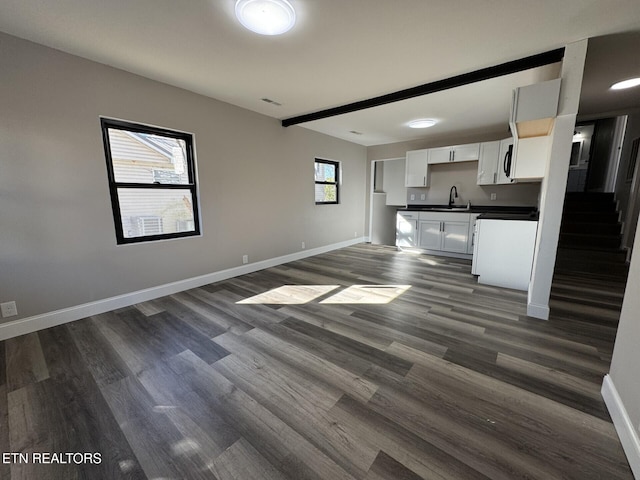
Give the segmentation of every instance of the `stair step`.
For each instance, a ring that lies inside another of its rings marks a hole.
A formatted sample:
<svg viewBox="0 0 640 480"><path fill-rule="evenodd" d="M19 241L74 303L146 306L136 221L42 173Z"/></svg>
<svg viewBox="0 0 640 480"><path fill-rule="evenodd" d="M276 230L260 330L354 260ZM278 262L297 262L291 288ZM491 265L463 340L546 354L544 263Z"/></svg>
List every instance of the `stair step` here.
<svg viewBox="0 0 640 480"><path fill-rule="evenodd" d="M587 211L571 212L564 210L562 219L563 223L566 222L587 223L591 222L600 223L619 223L619 214L616 212L591 212Z"/></svg>
<svg viewBox="0 0 640 480"><path fill-rule="evenodd" d="M593 263L571 262L567 263L560 261L555 264L555 273L561 275L574 275L579 274L591 276L600 280L606 279L607 281L618 282L623 285L628 275L628 267L625 265L618 265L602 263Z"/></svg>
<svg viewBox="0 0 640 480"><path fill-rule="evenodd" d="M616 248L620 248L620 235L583 234L575 233L560 233L559 246L563 247L570 246Z"/></svg>
<svg viewBox="0 0 640 480"><path fill-rule="evenodd" d="M561 234L566 233L570 233L587 234L595 232L606 235L620 235L621 231L621 223L610 223L588 222L581 222L563 221L561 227Z"/></svg>
<svg viewBox="0 0 640 480"><path fill-rule="evenodd" d="M597 202L569 202L565 201L563 209L568 212L590 211L595 212L614 212L617 210L617 206L615 202L607 202L603 203Z"/></svg>
<svg viewBox="0 0 640 480"><path fill-rule="evenodd" d="M627 254L625 250L619 248L601 249L589 249L585 248L581 249L573 248L567 248L559 247L557 253L557 258L567 259L577 261L581 260L588 261L602 262L625 263L626 261Z"/></svg>
<svg viewBox="0 0 640 480"><path fill-rule="evenodd" d="M567 291L579 291L586 295L604 295L612 298L623 299L626 285L626 279L617 277L607 281L589 276L579 273L566 273L556 272L554 275L552 289L556 288Z"/></svg>
<svg viewBox="0 0 640 480"><path fill-rule="evenodd" d="M614 192L567 192L565 196L565 200L576 201L576 200L591 201L597 200L598 201L614 201Z"/></svg>

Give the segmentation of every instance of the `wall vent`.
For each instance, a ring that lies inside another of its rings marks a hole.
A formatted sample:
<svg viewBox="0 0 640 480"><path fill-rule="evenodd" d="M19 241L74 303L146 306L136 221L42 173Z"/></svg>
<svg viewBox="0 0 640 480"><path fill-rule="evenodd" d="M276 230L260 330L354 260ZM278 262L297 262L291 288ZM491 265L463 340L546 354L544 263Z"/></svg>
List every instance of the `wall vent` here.
<svg viewBox="0 0 640 480"><path fill-rule="evenodd" d="M268 98L262 98L261 100L267 103L277 106L281 106L282 104L278 102Z"/></svg>

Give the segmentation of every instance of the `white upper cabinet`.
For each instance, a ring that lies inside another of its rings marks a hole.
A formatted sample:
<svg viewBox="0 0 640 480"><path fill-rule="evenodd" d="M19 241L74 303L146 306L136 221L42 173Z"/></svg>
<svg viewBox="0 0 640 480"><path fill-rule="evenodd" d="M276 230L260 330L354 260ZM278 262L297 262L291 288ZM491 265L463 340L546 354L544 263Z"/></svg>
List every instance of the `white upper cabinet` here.
<svg viewBox="0 0 640 480"><path fill-rule="evenodd" d="M428 160L429 164L447 163L451 161L451 147L441 147L439 148L435 148L429 149L429 158Z"/></svg>
<svg viewBox="0 0 640 480"><path fill-rule="evenodd" d="M405 187L429 187L428 156L429 150L424 149L422 150L408 151L406 154L406 164Z"/></svg>
<svg viewBox="0 0 640 480"><path fill-rule="evenodd" d="M490 142L482 142L480 149L480 155L478 167L477 185L489 185L497 183L497 174L500 150L500 141L494 141Z"/></svg>
<svg viewBox="0 0 640 480"><path fill-rule="evenodd" d="M510 124L515 137L522 138L549 135L551 131L558 107L561 79L555 79L514 89L511 110Z"/></svg>
<svg viewBox="0 0 640 480"><path fill-rule="evenodd" d="M510 178L511 162L512 153L509 147L513 145L513 139L509 138L501 141L483 142L480 147L480 158L478 166L478 170L477 185L507 184L515 183L514 179Z"/></svg>
<svg viewBox="0 0 640 480"><path fill-rule="evenodd" d="M540 180L545 176L551 140L550 135L557 112L561 83L561 79L552 80L518 88L514 90L511 112L510 127L515 139L513 150L511 173L511 178L526 180Z"/></svg>
<svg viewBox="0 0 640 480"><path fill-rule="evenodd" d="M434 164L467 161L477 161L480 156L480 143L469 144L443 147L429 149L429 164Z"/></svg>
<svg viewBox="0 0 640 480"><path fill-rule="evenodd" d="M480 143L474 143L468 144L460 145L452 147L452 162L474 161L478 161L480 154Z"/></svg>
<svg viewBox="0 0 640 480"><path fill-rule="evenodd" d="M514 158L511 170L511 175L513 178L527 180L540 180L545 176L552 136L539 136L539 137L523 138L517 140L514 149L513 158Z"/></svg>

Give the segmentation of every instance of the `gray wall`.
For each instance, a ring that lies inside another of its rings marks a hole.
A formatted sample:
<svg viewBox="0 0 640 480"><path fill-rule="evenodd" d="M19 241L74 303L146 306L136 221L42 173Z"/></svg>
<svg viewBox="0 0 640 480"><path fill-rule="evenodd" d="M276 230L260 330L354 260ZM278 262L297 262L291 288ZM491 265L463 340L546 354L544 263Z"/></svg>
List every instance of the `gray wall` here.
<svg viewBox="0 0 640 480"><path fill-rule="evenodd" d="M308 250L365 235L366 169L366 148L298 127L282 128L278 120L0 33L0 253L0 302L16 300L20 316L0 320L10 321L189 278L240 265L243 253L253 262L299 251L304 240ZM116 246L99 118L103 115L195 133L203 236L135 245ZM315 156L342 161L343 177L340 206L314 205L313 162Z"/></svg>
<svg viewBox="0 0 640 480"><path fill-rule="evenodd" d="M640 339L640 321L639 317L640 307L640 262L640 231L637 231L635 236L634 253L631 260L629 276L627 281L626 290L619 322L610 371L611 378L629 416L633 426L636 430L636 434L640 435L640 383L638 375L638 365L640 365L640 351L638 347L638 339Z"/></svg>

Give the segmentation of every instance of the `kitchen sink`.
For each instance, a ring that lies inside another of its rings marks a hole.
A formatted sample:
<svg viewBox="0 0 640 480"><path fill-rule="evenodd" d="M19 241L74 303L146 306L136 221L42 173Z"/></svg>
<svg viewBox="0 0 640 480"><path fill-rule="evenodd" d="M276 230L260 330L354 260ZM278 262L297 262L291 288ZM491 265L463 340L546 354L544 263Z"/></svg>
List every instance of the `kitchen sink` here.
<svg viewBox="0 0 640 480"><path fill-rule="evenodd" d="M468 206L453 206L451 207L445 207L429 208L429 211L448 212L468 212L472 209Z"/></svg>

